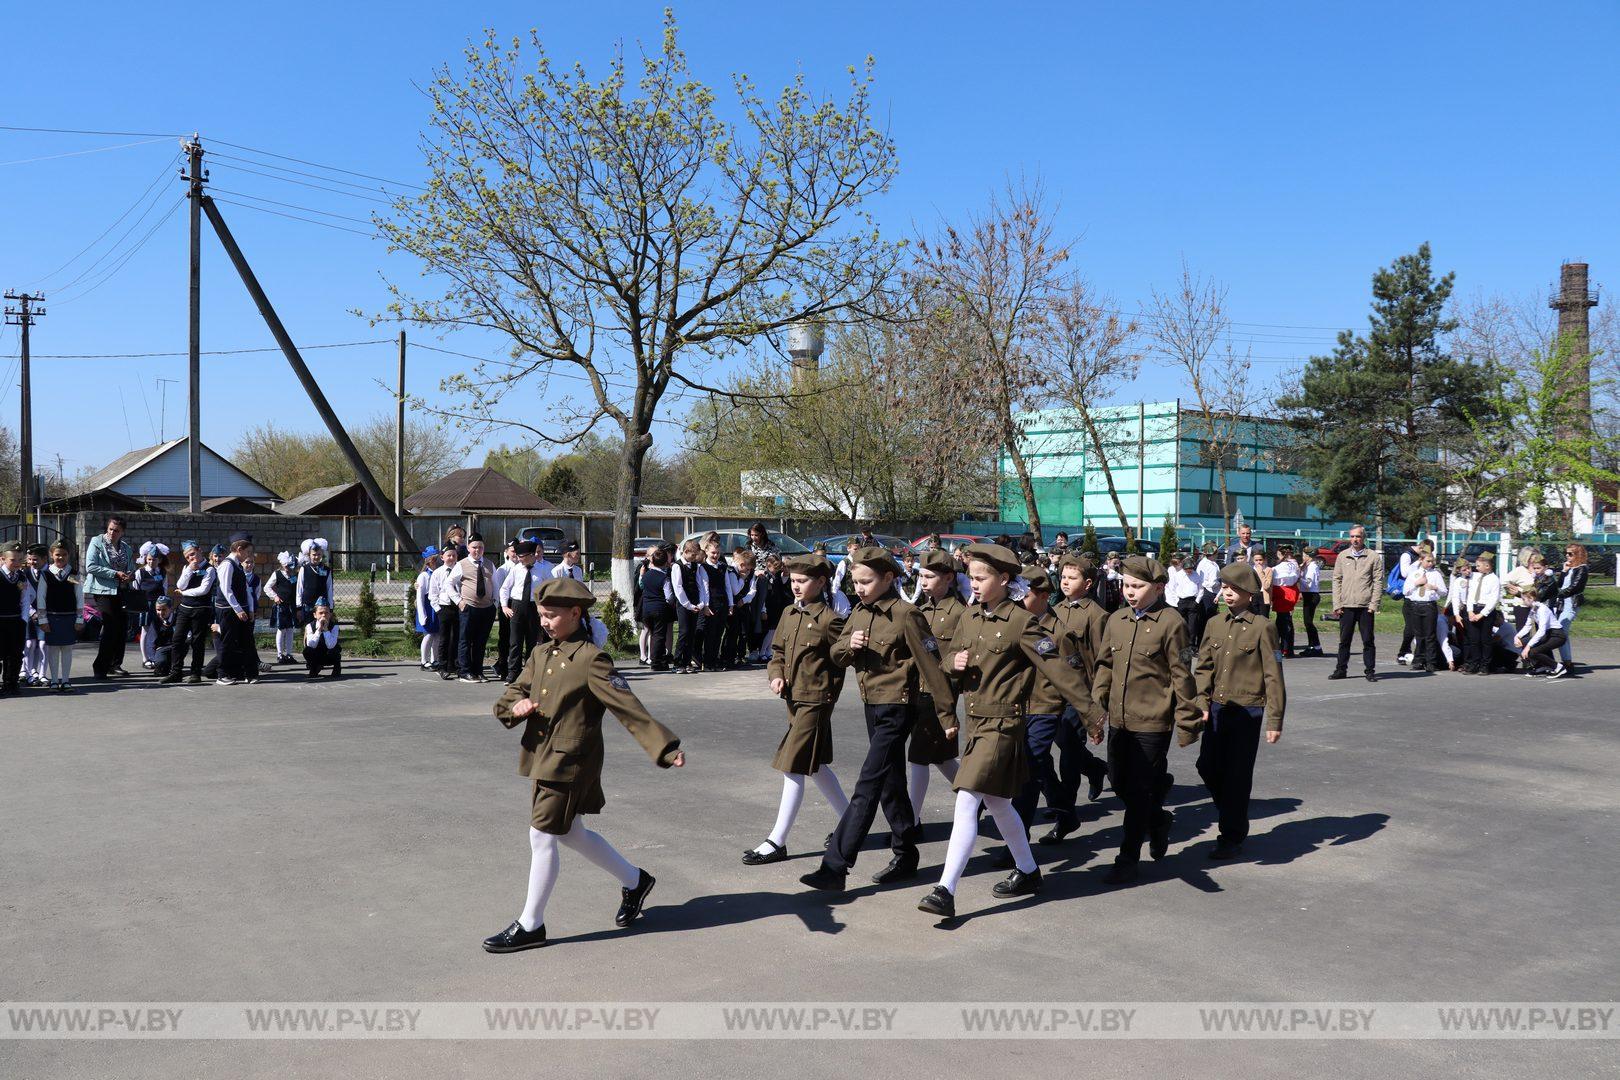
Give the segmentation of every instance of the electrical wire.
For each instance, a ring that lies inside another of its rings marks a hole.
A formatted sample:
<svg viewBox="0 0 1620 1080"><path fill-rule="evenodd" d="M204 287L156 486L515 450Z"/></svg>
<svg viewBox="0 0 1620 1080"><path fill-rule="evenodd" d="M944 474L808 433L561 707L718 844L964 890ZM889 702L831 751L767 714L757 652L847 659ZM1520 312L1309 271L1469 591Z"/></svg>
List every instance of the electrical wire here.
<svg viewBox="0 0 1620 1080"><path fill-rule="evenodd" d="M151 213L162 201L163 190L157 190L148 197L143 211L115 241L92 262L81 270L73 279L58 287L58 291L67 291L97 271L99 267L119 253L119 248L142 224ZM148 192L154 192L155 184L148 188Z"/></svg>
<svg viewBox="0 0 1620 1080"><path fill-rule="evenodd" d="M158 185L167 178L171 169L179 157L177 152L166 161L157 176L128 208L93 240L68 260L46 275L35 280L34 285L39 285L55 277L95 247L132 213L137 206L141 205Z"/></svg>
<svg viewBox="0 0 1620 1080"><path fill-rule="evenodd" d="M303 222L342 232L375 239L375 231L368 232L276 210L230 199L217 198L213 201L221 204L237 206L246 209Z"/></svg>
<svg viewBox="0 0 1620 1080"><path fill-rule="evenodd" d="M161 352L83 354L52 354L30 353L33 359L64 359L83 360L168 358L189 357L189 350ZM357 341L298 345L300 351L343 348L384 344L396 344L396 338ZM282 352L278 346L199 351L199 356L218 356ZM9 354L15 359L17 354Z"/></svg>
<svg viewBox="0 0 1620 1080"><path fill-rule="evenodd" d="M79 156L135 147L168 140L167 135L153 138L118 145L99 147L75 151L0 162L0 167L19 165Z"/></svg>
<svg viewBox="0 0 1620 1080"><path fill-rule="evenodd" d="M385 189L370 185L364 185L320 174L306 172L252 159L238 157L214 151L209 156L214 160L222 160L238 164L233 167L252 166L269 169L352 188L368 192L380 192L386 195L393 194Z"/></svg>
<svg viewBox="0 0 1620 1080"><path fill-rule="evenodd" d="M401 187L423 190L423 185L389 179L308 160L276 153L219 139L211 139L210 141L248 152L276 158L330 171L355 176Z"/></svg>
<svg viewBox="0 0 1620 1080"><path fill-rule="evenodd" d="M71 129L62 129L46 127L32 127L0 125L0 131L70 134L100 136L129 137L150 137L155 139L170 138L186 138L184 134L173 134L146 132L110 131Z"/></svg>
<svg viewBox="0 0 1620 1080"><path fill-rule="evenodd" d="M296 184L300 186L379 203L385 205L393 205L393 200L355 191L348 191L296 179L238 165L217 163L212 167L225 169L229 171L248 173L258 176L287 183Z"/></svg>
<svg viewBox="0 0 1620 1080"><path fill-rule="evenodd" d="M247 193L214 187L210 187L209 192L216 194L225 194L267 203L277 206L335 218L364 225L373 225L370 220L343 215L295 204L289 204Z"/></svg>
<svg viewBox="0 0 1620 1080"><path fill-rule="evenodd" d="M54 301L53 305L59 307L64 304L74 302L95 291L118 274L146 244L157 231L170 220L187 199L186 195L180 195L134 246L125 253L122 258L98 279L79 292Z"/></svg>

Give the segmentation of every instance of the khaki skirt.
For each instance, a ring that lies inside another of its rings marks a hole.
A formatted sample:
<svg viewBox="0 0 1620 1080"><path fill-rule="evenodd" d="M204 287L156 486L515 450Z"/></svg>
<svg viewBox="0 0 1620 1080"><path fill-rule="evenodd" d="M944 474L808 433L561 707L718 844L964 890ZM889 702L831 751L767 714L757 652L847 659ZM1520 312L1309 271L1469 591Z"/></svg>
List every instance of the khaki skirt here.
<svg viewBox="0 0 1620 1080"><path fill-rule="evenodd" d="M1026 739L1026 725L1023 716L990 718L969 716L965 726L967 738L959 770L953 785L955 790L1011 798L1019 794L1031 775Z"/></svg>
<svg viewBox="0 0 1620 1080"><path fill-rule="evenodd" d="M797 702L788 701L787 705L789 714L787 729L772 761L772 768L786 773L813 775L822 765L831 763L833 759L831 720L834 706L830 704Z"/></svg>
<svg viewBox="0 0 1620 1080"><path fill-rule="evenodd" d="M936 717L934 701L930 695L922 694L915 707L915 714L907 751L907 760L909 764L934 765L958 758L957 736L945 737Z"/></svg>
<svg viewBox="0 0 1620 1080"><path fill-rule="evenodd" d="M598 779L586 786L567 782L533 780L531 792L531 827L542 832L555 835L564 835L570 831L576 817L581 814L598 814L605 807L605 795Z"/></svg>

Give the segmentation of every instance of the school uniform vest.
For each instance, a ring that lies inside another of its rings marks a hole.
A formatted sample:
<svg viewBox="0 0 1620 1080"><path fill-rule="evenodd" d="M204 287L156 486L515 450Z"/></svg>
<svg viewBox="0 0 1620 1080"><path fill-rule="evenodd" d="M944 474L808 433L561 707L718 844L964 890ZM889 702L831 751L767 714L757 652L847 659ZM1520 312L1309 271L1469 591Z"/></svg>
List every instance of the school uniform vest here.
<svg viewBox="0 0 1620 1080"><path fill-rule="evenodd" d="M699 583L697 575L700 571L701 563L688 563L681 560L682 576L681 593L686 601L694 606L698 604L701 596Z"/></svg>
<svg viewBox="0 0 1620 1080"><path fill-rule="evenodd" d="M230 617L232 613L229 602L225 596L220 569L228 559L222 559L220 564L215 567L215 581L210 593L211 601L217 615L223 612L225 617Z"/></svg>
<svg viewBox="0 0 1620 1080"><path fill-rule="evenodd" d="M467 606L480 608L492 606L496 599L496 592L493 572L484 561L475 562L469 558L459 563L462 574L460 598ZM483 597L478 596L478 584L481 579L483 583Z"/></svg>
<svg viewBox="0 0 1620 1080"><path fill-rule="evenodd" d="M665 586L669 579L668 571L648 565L642 579L642 611L646 617L661 617L670 613L670 608L665 596Z"/></svg>
<svg viewBox="0 0 1620 1080"><path fill-rule="evenodd" d="M21 618L21 603L24 579L24 572L19 571L14 580L4 572L0 570L0 618Z"/></svg>
<svg viewBox="0 0 1620 1080"><path fill-rule="evenodd" d="M294 604L296 593L296 582L282 570L278 570L273 577L270 586L272 592L280 604L289 605Z"/></svg>
<svg viewBox="0 0 1620 1080"><path fill-rule="evenodd" d="M699 564L699 570L707 575L710 610L718 614L730 611L728 584L730 569L723 561L716 565L711 565L706 562Z"/></svg>
<svg viewBox="0 0 1620 1080"><path fill-rule="evenodd" d="M306 565L299 568L296 591L296 602L298 606L312 608L317 601L324 600L331 603L329 570L323 566L318 568L313 565Z"/></svg>
<svg viewBox="0 0 1620 1080"><path fill-rule="evenodd" d="M176 586L179 591L196 587L206 575L208 568L205 564L194 568L187 566L181 570ZM194 610L205 609L213 606L213 600L217 590L217 583L208 593L196 596L180 596L179 604L182 609Z"/></svg>
<svg viewBox="0 0 1620 1080"><path fill-rule="evenodd" d="M61 579L47 570L42 574L44 594L44 611L61 614L71 614L75 612L77 597L75 587L71 580Z"/></svg>
<svg viewBox="0 0 1620 1080"><path fill-rule="evenodd" d="M238 565L230 583L230 595L234 596L243 611L251 611L252 607L250 600L251 587L246 569ZM216 585L215 592L215 608L231 613L231 618L235 615L231 605L226 597L224 588Z"/></svg>
<svg viewBox="0 0 1620 1080"><path fill-rule="evenodd" d="M143 567L139 572L139 579L136 583L137 591L141 593L147 606L151 607L159 596L164 594L165 590L166 577L162 571L155 574Z"/></svg>

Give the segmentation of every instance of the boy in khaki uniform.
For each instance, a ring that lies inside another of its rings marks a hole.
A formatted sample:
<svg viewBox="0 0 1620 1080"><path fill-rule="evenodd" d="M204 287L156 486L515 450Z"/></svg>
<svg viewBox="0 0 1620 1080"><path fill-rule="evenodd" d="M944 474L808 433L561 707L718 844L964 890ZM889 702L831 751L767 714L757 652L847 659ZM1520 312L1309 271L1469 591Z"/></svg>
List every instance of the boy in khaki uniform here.
<svg viewBox="0 0 1620 1080"><path fill-rule="evenodd" d="M1111 784L1125 805L1121 849L1104 880L1110 884L1125 884L1137 879L1142 840L1148 839L1151 857L1161 859L1167 850L1174 815L1163 808L1168 747L1172 728L1191 729L1199 720L1192 674L1184 658L1187 638L1185 622L1161 600L1168 573L1156 559L1136 554L1125 560L1122 577L1123 604L1105 623L1092 690L1099 714L1087 725L1093 742L1102 742L1106 720L1108 740L1107 757Z"/></svg>
<svg viewBox="0 0 1620 1080"><path fill-rule="evenodd" d="M741 855L744 865L763 865L787 859L786 840L804 799L805 777L810 775L839 817L848 808L848 800L830 766L833 756L831 717L843 685L846 672L831 659L831 650L842 634L844 619L835 612L827 594L832 569L825 557L810 555L786 559L794 602L782 611L773 639L767 673L772 692L786 701L789 723L771 765L784 774L784 789L775 826L765 841Z"/></svg>
<svg viewBox="0 0 1620 1080"><path fill-rule="evenodd" d="M638 916L656 879L632 865L605 839L583 825L579 815L600 813L606 803L600 780L605 755L600 720L609 709L660 767L683 767L685 758L677 737L648 714L608 655L591 642L581 623L594 598L588 587L569 577L548 580L537 590L541 625L550 640L533 649L521 673L494 705L494 715L508 728L524 723L519 773L531 780L531 861L528 895L521 916L502 932L484 940L485 950L505 954L545 945L544 910L559 869L559 841L618 878L623 896L614 923L625 928Z"/></svg>
<svg viewBox="0 0 1620 1080"><path fill-rule="evenodd" d="M1083 554L1069 554L1058 559L1060 599L1053 606L1055 617L1078 637L1079 669L1089 685L1093 682L1097 656L1101 646L1102 632L1109 613L1091 597L1099 570L1095 560ZM1070 806L1076 803L1081 777L1088 781L1087 800L1094 802L1100 797L1107 775L1107 765L1087 748L1085 727L1077 710L1066 705L1063 715L1065 727L1057 745L1061 754L1058 775ZM1043 844L1056 844L1067 834L1055 828L1038 840Z"/></svg>
<svg viewBox="0 0 1620 1080"><path fill-rule="evenodd" d="M1063 746L1065 699L1053 681L1036 668L1026 704L1026 738L1032 774L1012 803L1027 833L1033 825L1040 798L1044 795L1055 825L1043 841L1054 842L1078 828L1074 790L1065 790L1054 767L1053 748ZM1046 571L1037 567L1025 567L1018 576L1028 591L1020 602L1030 614L1030 622L1057 645L1057 656L1077 672L1083 664L1079 656L1082 645L1079 633L1058 619L1050 604L1051 580ZM1005 867L1011 867L1010 855L1002 861ZM1089 698L1090 680L1083 682Z"/></svg>
<svg viewBox="0 0 1620 1080"><path fill-rule="evenodd" d="M967 607L956 588L957 560L948 552L936 548L923 555L918 573L919 585L915 605L928 621L931 632L937 642L950 642ZM930 778L930 768L937 768L948 782L954 782L958 767L957 738L944 738L942 727L929 723L914 724L908 743L908 789L915 817L919 821ZM923 693L918 710L925 716L936 709L931 695ZM949 708L954 717L956 706L954 696Z"/></svg>
<svg viewBox="0 0 1620 1080"><path fill-rule="evenodd" d="M1203 715L1196 727L1180 731L1179 745L1184 746L1204 737L1196 766L1218 810L1219 831L1217 842L1209 857L1218 861L1236 858L1249 831L1248 805L1263 716L1267 744L1279 741L1287 700L1282 666L1278 659L1279 638L1275 624L1251 611L1252 599L1261 583L1251 567L1234 563L1221 570L1222 598L1228 609L1209 622L1195 668L1198 708Z"/></svg>

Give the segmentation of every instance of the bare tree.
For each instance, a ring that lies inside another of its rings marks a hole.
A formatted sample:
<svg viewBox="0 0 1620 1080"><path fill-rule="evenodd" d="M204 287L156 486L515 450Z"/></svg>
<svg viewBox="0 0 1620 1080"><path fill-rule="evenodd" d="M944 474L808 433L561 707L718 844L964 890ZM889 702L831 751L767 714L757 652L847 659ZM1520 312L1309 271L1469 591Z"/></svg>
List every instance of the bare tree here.
<svg viewBox="0 0 1620 1080"><path fill-rule="evenodd" d="M605 421L622 439L612 547L614 587L627 597L644 466L666 394L718 392L701 374L712 359L800 320L836 320L876 302L897 260L897 248L881 239L862 204L888 187L896 171L895 148L871 113L872 60L855 70L845 101L813 100L802 74L769 102L744 75L733 76L738 123L719 116L715 92L693 77L668 15L660 49L628 63L621 50L600 82L590 81L581 65L554 66L537 36L502 46L493 35L466 50L464 74L442 69L426 90L433 109L422 145L431 180L421 195L396 203L394 220L378 223L394 247L415 254L444 289L436 296L412 298L397 288L391 314L422 325L491 330L510 341L512 362L446 381L460 406L444 412L468 422L521 428L536 439L569 444ZM555 374L583 382L581 398L538 419L523 419L502 407L511 392Z"/></svg>
<svg viewBox="0 0 1620 1080"><path fill-rule="evenodd" d="M1101 468L1109 494L1129 547L1137 538L1121 500L1110 460L1117 447L1117 438L1105 431L1095 412L1096 403L1107 399L1116 389L1134 380L1141 367L1142 354L1137 344L1140 327L1135 320L1122 318L1111 298L1095 294L1089 283L1076 278L1050 308L1046 356L1047 379L1057 389L1064 404L1075 412L1081 424L1085 446Z"/></svg>
<svg viewBox="0 0 1620 1080"><path fill-rule="evenodd" d="M1023 446L1028 414L1052 398L1052 386L1043 377L1042 355L1049 337L1050 309L1071 283L1064 270L1070 247L1054 240L1053 212L1039 182L1008 182L983 213L971 216L962 229L945 223L936 237L919 240L914 290L938 302L916 326L919 347L960 359L960 378L955 382L969 425L977 418L986 424L1016 475L1030 528L1039 533L1040 513Z"/></svg>
<svg viewBox="0 0 1620 1080"><path fill-rule="evenodd" d="M1159 356L1167 363L1180 368L1186 378L1197 407L1194 420L1202 461L1209 466L1221 499L1223 542L1227 540L1233 509L1228 489L1228 472L1238 457L1247 416L1261 400L1251 378L1250 350L1237 351L1230 342L1231 320L1226 308L1227 287L1193 272L1184 260L1176 287L1168 293L1151 290L1146 332Z"/></svg>

